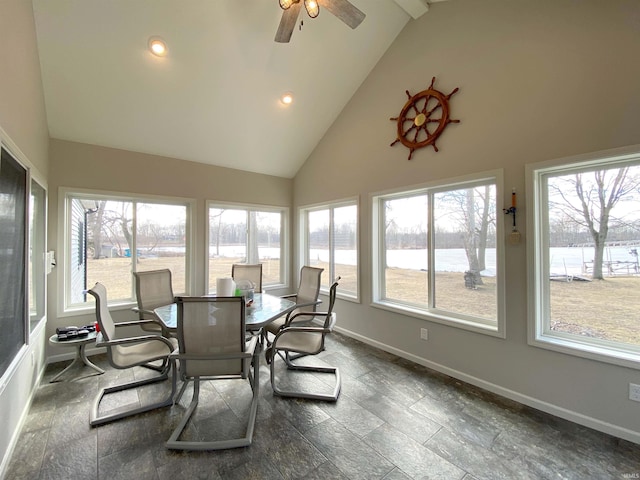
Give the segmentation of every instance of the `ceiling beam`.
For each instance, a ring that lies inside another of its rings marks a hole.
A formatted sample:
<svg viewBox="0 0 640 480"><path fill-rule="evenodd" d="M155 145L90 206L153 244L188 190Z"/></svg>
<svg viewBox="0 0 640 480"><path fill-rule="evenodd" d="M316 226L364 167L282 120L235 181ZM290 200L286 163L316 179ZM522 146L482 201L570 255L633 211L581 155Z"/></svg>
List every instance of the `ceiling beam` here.
<svg viewBox="0 0 640 480"><path fill-rule="evenodd" d="M404 11L414 19L418 18L428 11L429 6L426 0L394 0L397 5L401 7Z"/></svg>

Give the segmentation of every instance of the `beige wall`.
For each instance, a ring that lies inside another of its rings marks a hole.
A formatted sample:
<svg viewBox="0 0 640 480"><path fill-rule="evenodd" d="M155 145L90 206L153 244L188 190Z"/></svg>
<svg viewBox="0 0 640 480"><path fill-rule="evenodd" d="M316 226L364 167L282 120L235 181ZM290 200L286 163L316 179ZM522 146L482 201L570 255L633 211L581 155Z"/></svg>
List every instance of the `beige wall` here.
<svg viewBox="0 0 640 480"><path fill-rule="evenodd" d="M42 184L46 186L48 170L48 135L31 0L0 0L0 141L30 169L33 176ZM40 324L30 335L29 344L22 349L12 367L3 375L0 390L0 409L2 416L0 435L0 477L2 477L20 428L27 413L33 391L37 385L44 366L45 334L44 325Z"/></svg>
<svg viewBox="0 0 640 480"><path fill-rule="evenodd" d="M520 195L518 223L526 242L506 248L507 305L507 339L499 339L380 310L371 307L370 195L374 192L499 168L504 169L505 205L512 186L525 193L525 164L627 145L640 144L640 2L633 0L542 0L531 2L520 0L455 0L434 4L422 18L409 23L360 88L295 178L294 201L295 207L360 194L362 304L339 302L339 326L395 351L530 404L606 430L614 429L640 441L640 404L628 400L628 383L640 383L640 372L527 346L526 237L524 195ZM395 123L388 119L396 117L407 99L405 89L414 94L426 88L435 75L437 88L447 94L459 86L461 90L451 98L452 117L462 120L460 124L450 124L438 141L439 154L429 147L415 152L411 161L407 161L409 151L401 145L389 146L395 138ZM419 327L429 328L429 342L419 340Z"/></svg>
<svg viewBox="0 0 640 480"><path fill-rule="evenodd" d="M1 0L0 8L0 126L26 157L31 167L37 170L36 175L40 182L45 182L48 171L48 142L49 136L46 117L32 6L31 0Z"/></svg>
<svg viewBox="0 0 640 480"><path fill-rule="evenodd" d="M59 187L79 188L104 191L186 198L196 200L197 218L195 228L195 290L192 294L202 294L205 290L205 258L206 200L290 207L292 200L293 180L163 157L60 140L52 139L50 148L51 168L49 183L49 247L58 253L62 247L58 242L63 225L59 215ZM48 278L49 297L48 306L50 317L47 327L49 333L54 333L56 326L72 324L86 324L94 321L94 316L90 315L62 318L57 314L58 298L61 293L62 269L58 269ZM119 320L132 319L130 310L126 309L113 315ZM61 353L50 349L49 354Z"/></svg>

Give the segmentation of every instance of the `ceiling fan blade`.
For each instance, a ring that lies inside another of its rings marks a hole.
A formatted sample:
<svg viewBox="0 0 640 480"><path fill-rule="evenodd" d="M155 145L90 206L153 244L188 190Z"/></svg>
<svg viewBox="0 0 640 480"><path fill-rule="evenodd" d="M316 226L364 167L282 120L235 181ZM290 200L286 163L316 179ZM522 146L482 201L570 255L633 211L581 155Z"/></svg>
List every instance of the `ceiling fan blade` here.
<svg viewBox="0 0 640 480"><path fill-rule="evenodd" d="M297 21L299 15L302 2L298 2L291 5L288 9L283 11L282 17L275 37L275 41L281 43L287 43L289 42Z"/></svg>
<svg viewBox="0 0 640 480"><path fill-rule="evenodd" d="M318 0L319 5L325 8L334 15L354 30L364 19L366 15L347 0Z"/></svg>

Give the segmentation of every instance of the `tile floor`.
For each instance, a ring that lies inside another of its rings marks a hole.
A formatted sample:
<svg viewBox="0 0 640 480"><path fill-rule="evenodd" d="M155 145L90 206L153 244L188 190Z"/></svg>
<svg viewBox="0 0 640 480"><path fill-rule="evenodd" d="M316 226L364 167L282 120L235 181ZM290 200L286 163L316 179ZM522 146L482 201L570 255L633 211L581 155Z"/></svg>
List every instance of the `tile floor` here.
<svg viewBox="0 0 640 480"><path fill-rule="evenodd" d="M190 388L176 405L94 428L89 426L89 409L99 387L120 382L132 376L148 375L148 369L112 370L103 354L91 358L107 371L104 375L80 377L91 372L88 368L59 383L47 383L68 361L48 366L5 476L9 480L34 479L172 479L323 479L467 479L619 479L640 477L640 446L582 427L497 396L336 333L328 339L327 350L319 356L324 362L341 367L342 392L337 404L274 397L269 382L269 370L264 362L260 370L260 401L253 443L250 447L216 452L179 452L166 450L164 444L191 399ZM205 382L195 420L184 434L193 438L221 438L240 430L250 395L248 384L242 381ZM145 401L169 387L167 382L124 394L116 402ZM304 377L306 387L327 388L321 377Z"/></svg>

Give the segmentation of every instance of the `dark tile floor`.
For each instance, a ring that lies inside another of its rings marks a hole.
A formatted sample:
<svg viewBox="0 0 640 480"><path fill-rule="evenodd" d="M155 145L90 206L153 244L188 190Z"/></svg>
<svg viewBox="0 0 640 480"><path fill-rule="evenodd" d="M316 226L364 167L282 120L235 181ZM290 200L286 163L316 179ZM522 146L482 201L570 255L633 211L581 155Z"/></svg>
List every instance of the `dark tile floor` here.
<svg viewBox="0 0 640 480"><path fill-rule="evenodd" d="M260 400L253 444L246 448L214 452L174 452L163 446L190 401L190 387L179 404L94 428L89 427L89 409L99 386L120 382L132 376L149 375L146 369L119 371L109 368L104 355L91 358L108 371L102 376L76 377L52 385L47 382L69 362L50 365L40 386L6 474L6 479L225 479L394 479L607 479L638 478L640 474L640 446L582 427L499 397L335 333L328 341L327 350L320 355L323 361L340 367L342 374L342 394L336 404L273 397L266 363L260 368ZM195 420L184 434L192 438L212 439L234 434L243 427L241 420L249 403L250 389L244 381L205 382ZM167 389L167 382L136 392L123 393L118 402L145 401ZM323 378L312 376L306 387L327 388ZM86 369L75 374L91 373Z"/></svg>

